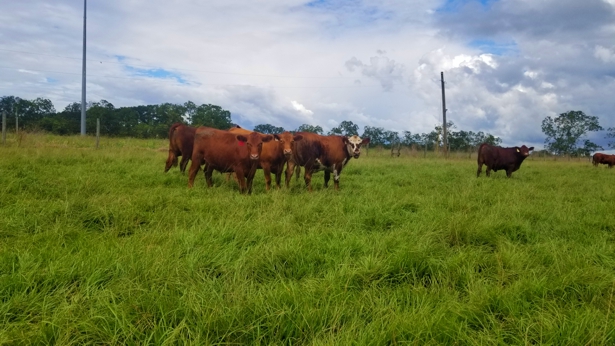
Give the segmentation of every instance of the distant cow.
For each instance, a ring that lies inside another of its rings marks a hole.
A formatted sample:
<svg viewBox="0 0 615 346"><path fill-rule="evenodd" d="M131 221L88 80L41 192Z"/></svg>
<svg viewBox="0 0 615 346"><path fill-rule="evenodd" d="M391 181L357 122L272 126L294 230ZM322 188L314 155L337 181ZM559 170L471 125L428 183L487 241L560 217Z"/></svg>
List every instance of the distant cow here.
<svg viewBox="0 0 615 346"><path fill-rule="evenodd" d="M284 166L291 157L295 141L299 141L304 137L301 135L294 135L289 132L284 132L280 134L274 134L273 137L275 140L264 143L260 157L258 168L263 169L266 183L266 189L270 191L271 183L271 173L275 174L276 187L280 188L281 177L284 169ZM247 135L253 132L236 126L228 130L229 132Z"/></svg>
<svg viewBox="0 0 615 346"><path fill-rule="evenodd" d="M261 134L254 132L246 135L233 133L227 131L219 130L207 127L200 127L196 130L194 142L194 148L192 156L192 163L189 170L189 179L188 186L193 187L195 177L199 170L201 165L205 163L205 176L208 187L212 187L212 171L216 170L222 173L229 172L235 172L240 191L242 193L251 193L252 187L252 183L261 153L263 144L272 140L274 136Z"/></svg>
<svg viewBox="0 0 615 346"><path fill-rule="evenodd" d="M164 172L166 173L171 167L177 166L178 162L178 156L182 156L182 159L180 163L180 171L185 172L186 167L192 155L194 139L196 128L185 125L181 123L174 123L169 130L169 150Z"/></svg>
<svg viewBox="0 0 615 346"><path fill-rule="evenodd" d="M308 190L312 191L311 182L312 174L317 171L324 170L324 186L327 187L332 172L334 176L334 186L337 191L339 188L339 178L343 168L351 158L358 158L360 154L361 145L369 143L369 138L362 139L355 135L350 137L342 136L324 136L307 132L299 132L295 135L301 135L303 139L295 143L295 149L286 172L286 185L288 186L294 170L295 166L302 166L305 168L304 179Z"/></svg>
<svg viewBox="0 0 615 346"><path fill-rule="evenodd" d="M484 143L479 147L478 154L478 164L477 177L479 177L482 169L482 164L487 165L486 174L489 178L491 170L495 172L499 170L506 170L506 174L510 179L512 172L513 172L518 170L522 162L530 155L530 151L534 149L534 147L529 148L524 145L520 147L503 148L498 146L494 146Z"/></svg>
<svg viewBox="0 0 615 346"><path fill-rule="evenodd" d="M594 166L598 166L600 164L604 164L608 165L609 168L612 168L615 163L615 155L612 155L600 153L594 153L592 162Z"/></svg>

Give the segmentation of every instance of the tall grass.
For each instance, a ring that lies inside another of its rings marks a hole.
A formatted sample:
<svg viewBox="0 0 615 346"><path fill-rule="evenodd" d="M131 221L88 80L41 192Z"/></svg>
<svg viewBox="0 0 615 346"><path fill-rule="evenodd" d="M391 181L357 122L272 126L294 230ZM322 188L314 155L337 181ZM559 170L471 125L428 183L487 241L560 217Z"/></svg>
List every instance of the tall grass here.
<svg viewBox="0 0 615 346"><path fill-rule="evenodd" d="M175 169L163 174L166 152L164 140L103 139L99 150L93 149L94 138L25 135L19 144L12 137L0 151L0 344L302 344L325 345L362 344L615 344L615 183L615 171L591 166L588 162L527 160L510 180L501 172L476 179L476 162L462 156L449 159L404 155L396 159L375 151L349 163L341 174L340 192L323 188L322 172L315 175L312 194L293 179L291 188L265 192L263 173L257 172L252 196L239 195L237 184L214 174L215 187L207 189L201 173L193 189L187 189L187 177Z"/></svg>

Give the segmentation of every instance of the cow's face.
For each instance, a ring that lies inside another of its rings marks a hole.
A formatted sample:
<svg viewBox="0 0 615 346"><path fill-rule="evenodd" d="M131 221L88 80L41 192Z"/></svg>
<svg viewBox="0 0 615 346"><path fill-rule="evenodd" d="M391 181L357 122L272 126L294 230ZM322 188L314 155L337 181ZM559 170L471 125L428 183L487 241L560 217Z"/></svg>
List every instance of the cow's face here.
<svg viewBox="0 0 615 346"><path fill-rule="evenodd" d="M237 135L236 137L239 142L243 142L246 146L249 154L249 158L252 160L259 160L261 152L263 143L268 142L274 138L270 135L264 135L254 132L247 135Z"/></svg>
<svg viewBox="0 0 615 346"><path fill-rule="evenodd" d="M275 134L273 135L276 141L278 141L282 149L284 156L289 159L294 149L294 142L303 139L303 135L294 135L287 131L280 134Z"/></svg>
<svg viewBox="0 0 615 346"><path fill-rule="evenodd" d="M343 137L346 145L347 150L350 155L355 158L359 158L360 154L360 149L362 144L368 144L370 140L371 139L367 138L361 139L358 135L354 135L350 137Z"/></svg>
<svg viewBox="0 0 615 346"><path fill-rule="evenodd" d="M515 147L517 155L522 155L520 156L526 157L530 155L530 151L534 150L534 147L529 147L529 148L524 145L520 147Z"/></svg>

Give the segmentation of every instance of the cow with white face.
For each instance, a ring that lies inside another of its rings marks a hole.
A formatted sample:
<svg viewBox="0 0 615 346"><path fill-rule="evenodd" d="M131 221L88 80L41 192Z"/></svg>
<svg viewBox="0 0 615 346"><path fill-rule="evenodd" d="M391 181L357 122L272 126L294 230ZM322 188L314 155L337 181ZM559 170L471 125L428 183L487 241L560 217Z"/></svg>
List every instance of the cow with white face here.
<svg viewBox="0 0 615 346"><path fill-rule="evenodd" d="M345 136L322 136L317 134L306 132L299 132L295 135L301 135L303 139L295 144L295 149L293 152L292 159L288 163L286 174L286 185L288 186L294 170L295 166L302 166L305 168L304 179L309 191L312 191L311 182L311 177L314 172L324 170L324 184L327 188L331 173L333 173L335 189L339 190L339 178L343 168L351 158L359 158L361 151L361 145L369 143L369 138L362 139L358 136L354 135L349 137Z"/></svg>

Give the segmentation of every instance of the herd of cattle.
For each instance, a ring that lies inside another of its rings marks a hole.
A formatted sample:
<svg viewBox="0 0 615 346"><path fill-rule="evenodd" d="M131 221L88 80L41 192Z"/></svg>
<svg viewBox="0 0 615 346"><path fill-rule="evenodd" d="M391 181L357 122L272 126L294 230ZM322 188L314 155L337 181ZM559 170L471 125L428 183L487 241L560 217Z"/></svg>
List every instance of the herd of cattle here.
<svg viewBox="0 0 615 346"><path fill-rule="evenodd" d="M197 174L203 164L207 186L212 187L212 174L214 170L223 173L234 173L241 193L251 193L253 180L257 169L263 169L267 190L271 189L271 173L275 175L276 187L280 187L282 174L286 165L285 180L287 188L294 172L299 176L301 167L305 169L304 180L308 190L312 191L311 182L312 174L319 171L324 171L324 186L327 187L333 172L335 190L338 190L341 171L351 158L359 158L362 145L369 143L370 139L357 136L321 135L308 132L286 132L271 135L250 131L237 126L225 131L207 127L194 128L180 123L174 123L169 130L169 152L165 167L165 172L178 164L178 157L181 156L180 171L185 172L189 159L192 163L189 169L188 187L192 187ZM505 170L508 178L516 171L534 148L523 145L519 147L504 148L483 143L479 148L477 178L482 170L482 166L486 165L486 175L490 176L491 171ZM615 163L615 155L596 153L593 157L593 165L606 164L611 168Z"/></svg>

